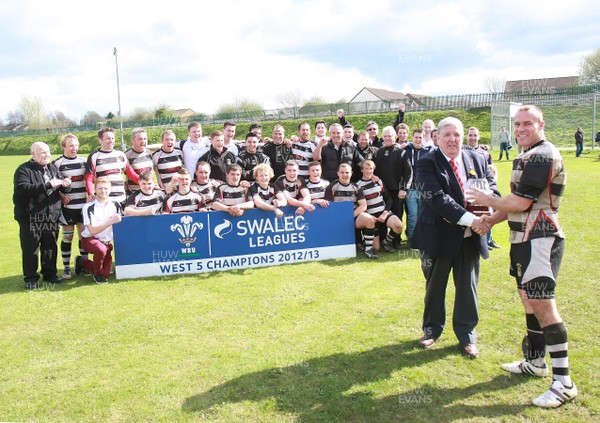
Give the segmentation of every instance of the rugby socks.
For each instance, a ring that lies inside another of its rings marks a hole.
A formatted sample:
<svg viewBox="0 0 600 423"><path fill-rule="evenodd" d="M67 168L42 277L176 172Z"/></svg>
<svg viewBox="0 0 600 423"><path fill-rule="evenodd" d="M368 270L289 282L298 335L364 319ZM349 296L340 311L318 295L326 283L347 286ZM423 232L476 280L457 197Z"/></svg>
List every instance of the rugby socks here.
<svg viewBox="0 0 600 423"><path fill-rule="evenodd" d="M69 269L70 267L71 253L72 239L74 232L72 231L63 231L63 236L61 240L61 253L63 265L64 269Z"/></svg>
<svg viewBox="0 0 600 423"><path fill-rule="evenodd" d="M568 347L567 332L563 322L561 322L544 327L543 331L545 339L551 359L552 366L553 380L561 382L563 386L569 388L573 386L573 384L569 374L568 355Z"/></svg>
<svg viewBox="0 0 600 423"><path fill-rule="evenodd" d="M83 249L81 245L81 240L79 240L79 253L81 257L82 255L83 260L89 259L88 258L88 252Z"/></svg>
<svg viewBox="0 0 600 423"><path fill-rule="evenodd" d="M387 244L392 245L395 237L397 235L391 230L390 229L386 235L385 240L384 242Z"/></svg>
<svg viewBox="0 0 600 423"><path fill-rule="evenodd" d="M366 228L364 229L363 230L363 234L365 245L365 250L372 249L373 247L373 241L376 230L375 228L371 229Z"/></svg>
<svg viewBox="0 0 600 423"><path fill-rule="evenodd" d="M362 232L360 229L355 229L355 243L358 244L362 244L363 241L363 237Z"/></svg>
<svg viewBox="0 0 600 423"><path fill-rule="evenodd" d="M529 342L528 351L525 352L527 361L538 367L544 367L546 351L546 342L543 331L537 319L534 314L526 314L527 334Z"/></svg>

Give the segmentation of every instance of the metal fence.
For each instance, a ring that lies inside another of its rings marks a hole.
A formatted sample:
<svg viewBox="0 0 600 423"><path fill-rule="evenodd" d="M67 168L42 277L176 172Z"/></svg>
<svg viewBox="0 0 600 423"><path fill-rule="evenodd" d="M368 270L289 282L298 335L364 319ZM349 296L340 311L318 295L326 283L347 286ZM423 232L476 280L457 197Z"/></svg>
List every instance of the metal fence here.
<svg viewBox="0 0 600 423"><path fill-rule="evenodd" d="M537 85L520 92L504 92L438 96L434 97L422 96L413 96L407 99L351 103L337 103L256 111L223 113L210 115L201 114L184 118L176 117L142 120L123 121L123 128L147 127L166 127L184 126L193 120L205 124L221 124L226 121L243 122L252 122L277 121L293 119L322 118L335 116L337 109L343 109L349 114L371 114L396 111L400 103L405 103L407 112L435 110L469 109L490 107L498 102L511 103L535 104L539 106L593 104L594 111L598 93L600 93L600 85L590 85L559 89ZM29 135L62 134L66 132L98 131L99 124L32 130L10 131L0 131L0 137L11 137L17 135ZM118 125L118 120L113 120L101 124ZM594 112L592 130L597 128Z"/></svg>

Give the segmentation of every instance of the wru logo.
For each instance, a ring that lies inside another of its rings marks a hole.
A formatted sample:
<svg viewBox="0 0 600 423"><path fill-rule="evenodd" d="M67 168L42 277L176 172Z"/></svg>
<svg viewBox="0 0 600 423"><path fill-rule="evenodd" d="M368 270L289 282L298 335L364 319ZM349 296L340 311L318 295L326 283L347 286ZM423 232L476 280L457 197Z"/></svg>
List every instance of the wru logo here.
<svg viewBox="0 0 600 423"><path fill-rule="evenodd" d="M203 230L203 224L197 222L193 222L193 218L189 215L181 216L180 223L172 224L170 228L172 232L176 231L182 236L178 240L189 248L190 244L195 242L197 238L193 236L197 230Z"/></svg>

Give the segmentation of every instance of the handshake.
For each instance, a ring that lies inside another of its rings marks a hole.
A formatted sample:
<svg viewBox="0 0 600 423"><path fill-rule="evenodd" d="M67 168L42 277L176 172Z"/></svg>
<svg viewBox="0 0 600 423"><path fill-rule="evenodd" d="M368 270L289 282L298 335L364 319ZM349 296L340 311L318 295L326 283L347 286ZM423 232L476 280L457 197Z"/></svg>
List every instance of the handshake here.
<svg viewBox="0 0 600 423"><path fill-rule="evenodd" d="M475 205L475 208L490 208L493 198L493 194L491 190L487 189L482 189L472 186L466 191L466 198L469 203ZM491 229L494 223L489 213L487 214L475 214L478 216L472 221L471 229L479 235L484 235Z"/></svg>
<svg viewBox="0 0 600 423"><path fill-rule="evenodd" d="M471 225L471 229L476 233L480 235L487 234L491 229L494 223L491 221L491 216L485 215L484 216L476 217L473 221Z"/></svg>

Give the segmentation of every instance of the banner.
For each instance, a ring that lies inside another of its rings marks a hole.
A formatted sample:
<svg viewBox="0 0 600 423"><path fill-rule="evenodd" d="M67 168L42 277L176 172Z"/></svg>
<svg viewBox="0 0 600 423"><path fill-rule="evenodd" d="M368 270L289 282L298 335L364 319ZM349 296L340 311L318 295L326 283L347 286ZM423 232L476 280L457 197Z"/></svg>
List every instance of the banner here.
<svg viewBox="0 0 600 423"><path fill-rule="evenodd" d="M137 216L123 217L121 223L113 225L116 274L117 279L199 273L269 266L310 261L352 257L356 257L353 210L353 204L349 202L333 202L326 208L317 207L315 211L300 215L294 214L296 207L282 208L285 214L282 218L276 218L275 213L256 209L246 210L242 217L234 217L227 213L214 211L204 213L166 214L154 216Z"/></svg>

